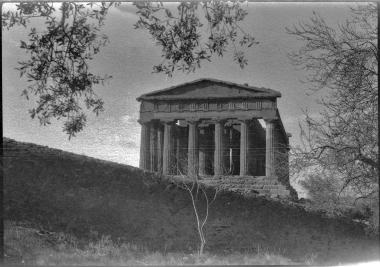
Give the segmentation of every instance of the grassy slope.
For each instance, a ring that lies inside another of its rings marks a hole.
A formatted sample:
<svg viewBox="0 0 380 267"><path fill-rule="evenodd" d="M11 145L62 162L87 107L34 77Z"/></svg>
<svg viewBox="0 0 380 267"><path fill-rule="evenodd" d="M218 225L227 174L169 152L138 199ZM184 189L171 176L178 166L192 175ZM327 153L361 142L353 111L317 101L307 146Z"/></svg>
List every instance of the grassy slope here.
<svg viewBox="0 0 380 267"><path fill-rule="evenodd" d="M133 167L99 160L45 147L4 139L4 200L5 218L14 221L27 221L38 227L53 231L62 231L87 240L95 239L102 235L109 235L114 239L119 238L120 242L132 243L153 250L177 252L192 252L196 249L198 240L192 208L188 194L173 184ZM361 226L352 224L342 219L333 219L325 218L320 214L306 211L301 207L263 198L247 199L233 193L221 192L212 206L208 223L206 228L207 250L213 253L225 253L233 251L245 252L254 251L259 247L281 254L298 261L303 261L311 255L316 255L319 261L338 261L342 262L377 257L378 246L377 241L367 239Z"/></svg>
<svg viewBox="0 0 380 267"><path fill-rule="evenodd" d="M150 251L136 245L128 243L121 243L113 241L109 236L103 236L95 241L91 241L78 247L78 239L71 235L63 233L46 233L32 227L30 225L11 222L6 222L5 229L6 229L5 236L6 252L5 257L6 263L20 263L38 265L94 265L109 266L142 265L165 265L204 264L208 265L213 264L223 265L228 264L248 264L252 265L287 264L296 264L284 257L263 251L256 253L236 253L225 255L215 255L206 253L200 257L196 254L192 253L163 253L159 251ZM306 263L312 263L312 257Z"/></svg>

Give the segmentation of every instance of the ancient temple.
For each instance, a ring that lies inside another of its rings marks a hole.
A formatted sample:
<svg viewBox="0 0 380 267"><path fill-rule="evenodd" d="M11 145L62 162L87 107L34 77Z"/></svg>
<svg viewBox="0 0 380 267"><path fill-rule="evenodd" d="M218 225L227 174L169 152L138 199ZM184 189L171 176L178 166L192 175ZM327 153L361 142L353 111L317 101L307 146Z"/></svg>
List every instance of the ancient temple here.
<svg viewBox="0 0 380 267"><path fill-rule="evenodd" d="M279 92L269 89L211 79L201 79L142 95L137 100L141 102L139 123L141 128L140 168L148 171L159 172L165 175L184 175L206 180L217 177L241 178L254 180L258 179L276 181L288 188L289 182L289 167L288 163L289 137L283 126L277 106L277 98L282 97Z"/></svg>

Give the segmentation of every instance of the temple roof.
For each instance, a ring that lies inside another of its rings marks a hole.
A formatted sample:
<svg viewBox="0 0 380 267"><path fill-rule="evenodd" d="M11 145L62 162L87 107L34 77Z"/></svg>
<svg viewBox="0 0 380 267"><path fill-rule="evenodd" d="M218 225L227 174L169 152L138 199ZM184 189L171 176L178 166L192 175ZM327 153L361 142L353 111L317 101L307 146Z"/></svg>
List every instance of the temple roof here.
<svg viewBox="0 0 380 267"><path fill-rule="evenodd" d="M173 86L163 89L144 94L137 98L138 101L145 100L164 100L209 99L220 99L224 98L228 99L235 98L267 98L271 99L281 97L281 93L275 90L259 87L250 86L246 84L243 85L214 79L204 78Z"/></svg>

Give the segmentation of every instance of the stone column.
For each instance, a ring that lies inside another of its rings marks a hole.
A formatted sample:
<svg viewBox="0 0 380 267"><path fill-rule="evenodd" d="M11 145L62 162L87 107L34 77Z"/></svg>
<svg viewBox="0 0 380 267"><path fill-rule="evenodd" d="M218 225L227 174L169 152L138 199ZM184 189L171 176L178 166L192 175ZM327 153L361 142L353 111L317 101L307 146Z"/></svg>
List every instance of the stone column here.
<svg viewBox="0 0 380 267"><path fill-rule="evenodd" d="M206 132L204 128L200 128L202 129L199 129L200 133L199 138L199 175L203 175L202 176L206 175L206 153L205 149L206 141Z"/></svg>
<svg viewBox="0 0 380 267"><path fill-rule="evenodd" d="M274 124L274 120L265 120L266 124L266 158L265 171L265 175L268 177L273 177L275 174L274 166L275 162L275 134L274 130L275 126Z"/></svg>
<svg viewBox="0 0 380 267"><path fill-rule="evenodd" d="M224 173L224 160L223 156L224 148L224 121L218 120L216 121L215 122L215 130L214 134L215 140L214 164L214 175L223 175Z"/></svg>
<svg viewBox="0 0 380 267"><path fill-rule="evenodd" d="M150 125L146 122L138 121L141 125L141 133L140 152L140 157L139 166L140 168L145 170L149 170L150 166L150 139Z"/></svg>
<svg viewBox="0 0 380 267"><path fill-rule="evenodd" d="M249 121L247 120L243 120L241 121L240 122L240 176L244 176L248 175L248 151L249 145L248 140L249 142L248 133L248 125Z"/></svg>
<svg viewBox="0 0 380 267"><path fill-rule="evenodd" d="M150 128L150 171L152 171L152 172L157 170L156 167L157 167L156 163L157 155L157 129L154 124Z"/></svg>
<svg viewBox="0 0 380 267"><path fill-rule="evenodd" d="M175 157L173 160L174 168L173 173L177 175L177 174L181 174L182 168L181 169L182 165L180 152L181 140L181 130L179 127L175 127L174 130L174 139L175 145L174 143L175 149Z"/></svg>
<svg viewBox="0 0 380 267"><path fill-rule="evenodd" d="M240 131L236 129L233 126L232 131L232 140L231 138L232 144L232 161L233 171L233 175L239 175L240 173L240 140L241 136L240 135Z"/></svg>
<svg viewBox="0 0 380 267"><path fill-rule="evenodd" d="M173 130L173 122L165 122L164 131L164 135L163 156L163 174L166 175L172 174L173 164L173 138L172 134Z"/></svg>
<svg viewBox="0 0 380 267"><path fill-rule="evenodd" d="M163 167L162 164L163 148L163 144L164 132L162 127L160 126L162 125L158 125L157 128L157 170L158 172L162 172Z"/></svg>
<svg viewBox="0 0 380 267"><path fill-rule="evenodd" d="M189 130L188 139L188 176L193 177L191 178L197 179L198 173L198 125L197 121L188 121Z"/></svg>
<svg viewBox="0 0 380 267"><path fill-rule="evenodd" d="M228 166L228 173L231 175L233 175L233 170L232 153L232 145L233 147L232 138L232 122L226 130L227 133L225 145L227 146L226 152L227 156L226 158L227 158L226 166Z"/></svg>

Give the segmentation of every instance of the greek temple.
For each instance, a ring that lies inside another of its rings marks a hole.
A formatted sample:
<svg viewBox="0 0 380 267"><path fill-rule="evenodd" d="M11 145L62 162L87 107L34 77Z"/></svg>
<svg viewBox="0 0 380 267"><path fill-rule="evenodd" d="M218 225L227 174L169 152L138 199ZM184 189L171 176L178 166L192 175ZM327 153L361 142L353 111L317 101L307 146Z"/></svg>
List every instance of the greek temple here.
<svg viewBox="0 0 380 267"><path fill-rule="evenodd" d="M272 89L262 88L212 79L201 79L151 92L140 96L136 99L141 102L139 122L141 126L140 168L148 171L161 173L165 175L183 175L206 179L212 177L246 177L254 179L258 177L278 180L289 184L289 166L288 162L289 140L290 134L286 134L277 106L277 98L281 97L281 93Z"/></svg>

